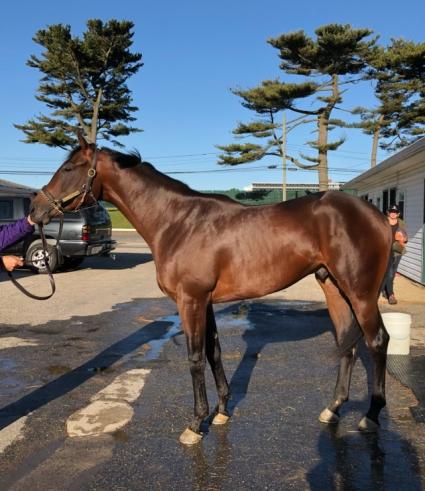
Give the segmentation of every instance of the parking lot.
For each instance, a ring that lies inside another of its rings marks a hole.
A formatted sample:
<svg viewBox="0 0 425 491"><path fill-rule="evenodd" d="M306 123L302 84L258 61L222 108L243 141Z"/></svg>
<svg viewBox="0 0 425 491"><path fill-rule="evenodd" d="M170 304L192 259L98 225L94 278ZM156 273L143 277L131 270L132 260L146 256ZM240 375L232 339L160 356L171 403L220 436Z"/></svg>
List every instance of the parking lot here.
<svg viewBox="0 0 425 491"><path fill-rule="evenodd" d="M425 426L415 421L409 408L418 404L412 392L393 377L387 377L388 407L383 411L379 436L361 435L356 426L367 406L368 360L363 349L354 370L351 399L343 411L340 425L335 428L321 425L316 418L332 395L338 362L329 319L321 294L307 283L288 292L258 300L215 306L225 367L232 390L230 423L223 427L204 427L204 438L200 446L185 448L177 440L192 414L192 391L185 346L174 304L162 295L155 283L155 269L147 246L134 233L117 233L117 258L90 258L77 270L56 274L57 292L52 299L41 303L26 298L2 276L0 336L0 468L3 489L336 489L422 489L425 473ZM40 294L48 287L47 277L21 274L20 281ZM207 382L211 410L216 402L213 378L208 373ZM415 328L416 346L420 347L422 330Z"/></svg>

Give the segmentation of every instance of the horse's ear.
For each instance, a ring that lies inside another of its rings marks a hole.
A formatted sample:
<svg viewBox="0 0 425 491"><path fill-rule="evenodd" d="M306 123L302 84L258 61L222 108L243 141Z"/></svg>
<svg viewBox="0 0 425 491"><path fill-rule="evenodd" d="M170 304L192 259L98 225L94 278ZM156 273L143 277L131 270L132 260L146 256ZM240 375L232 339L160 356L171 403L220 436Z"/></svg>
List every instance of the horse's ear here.
<svg viewBox="0 0 425 491"><path fill-rule="evenodd" d="M84 149L88 147L88 144L85 138L84 137L83 131L80 129L78 129L77 134L79 144L82 149Z"/></svg>

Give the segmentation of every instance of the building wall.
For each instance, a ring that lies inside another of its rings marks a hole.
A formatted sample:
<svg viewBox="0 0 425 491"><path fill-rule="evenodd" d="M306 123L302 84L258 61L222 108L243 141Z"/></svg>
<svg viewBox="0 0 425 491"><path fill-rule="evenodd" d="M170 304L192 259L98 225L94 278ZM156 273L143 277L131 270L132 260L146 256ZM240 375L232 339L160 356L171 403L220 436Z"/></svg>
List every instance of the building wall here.
<svg viewBox="0 0 425 491"><path fill-rule="evenodd" d="M411 173L400 180L399 187L405 190L405 212L404 217L406 224L409 241L407 247L407 251L400 262L399 271L418 282L422 281L422 273L424 268L423 261L424 210L424 193L425 165L423 172Z"/></svg>
<svg viewBox="0 0 425 491"><path fill-rule="evenodd" d="M424 152L418 159L418 165L405 171L399 170L384 176L376 175L372 183L359 183L357 186L357 192L358 196L365 196L376 205L380 204L380 208L383 212L382 205L383 190L397 187L397 195L396 202L398 203L402 192L404 195L404 219L406 226L409 239L406 252L401 261L398 271L413 280L422 283L425 281L424 276L425 265L423 264L424 258L424 208L425 156Z"/></svg>

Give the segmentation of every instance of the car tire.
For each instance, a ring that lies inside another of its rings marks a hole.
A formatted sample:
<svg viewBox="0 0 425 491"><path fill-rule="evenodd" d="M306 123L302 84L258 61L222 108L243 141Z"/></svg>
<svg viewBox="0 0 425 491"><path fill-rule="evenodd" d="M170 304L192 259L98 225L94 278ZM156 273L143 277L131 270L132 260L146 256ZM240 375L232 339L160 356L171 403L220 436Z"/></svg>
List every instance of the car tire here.
<svg viewBox="0 0 425 491"><path fill-rule="evenodd" d="M48 272L45 263L45 253L41 239L32 243L27 250L25 258L27 263L34 268L40 273L44 274ZM57 249L53 246L47 243L47 252L50 269L52 273L56 272L59 265L58 254Z"/></svg>

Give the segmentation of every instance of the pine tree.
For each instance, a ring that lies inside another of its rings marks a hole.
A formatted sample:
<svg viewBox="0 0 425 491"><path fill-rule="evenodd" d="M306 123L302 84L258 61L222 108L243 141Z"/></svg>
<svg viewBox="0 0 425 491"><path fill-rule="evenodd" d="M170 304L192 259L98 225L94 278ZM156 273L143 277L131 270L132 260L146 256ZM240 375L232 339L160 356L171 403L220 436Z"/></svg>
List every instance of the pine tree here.
<svg viewBox="0 0 425 491"><path fill-rule="evenodd" d="M256 112L258 118L248 125L240 124L234 131L235 135L269 139L263 144L245 143L217 147L225 152L219 158L219 163L234 165L258 160L267 155L278 155L289 160L299 167L319 170L319 189L324 190L328 188L328 152L335 150L346 140L342 138L329 142L329 132L336 127L345 127L344 121L332 117L332 113L342 101L342 86L362 80L365 74L366 58L375 47L376 39L366 39L373 33L368 29L354 29L349 25L331 24L320 27L315 31L316 39L312 39L302 31L282 35L267 42L278 50L281 61L280 67L286 75L291 77L302 76L304 81L297 83L285 83L278 80L264 81L260 86L247 90L233 90L234 93L242 98L244 106ZM315 122L317 127L317 139L306 143L317 151L317 157L300 156L310 164L304 164L297 158L282 154L282 134L278 134L279 129L278 112L288 110L303 116L293 120L293 126L289 125L289 130L300 124ZM307 104L300 106L303 99L314 109L307 109Z"/></svg>
<svg viewBox="0 0 425 491"><path fill-rule="evenodd" d="M142 65L140 53L131 53L133 22L112 20L105 23L95 19L87 21L87 29L81 38L72 36L70 25L55 24L36 33L34 41L45 49L40 57L32 55L27 63L31 67L39 69L43 73L36 98L52 111L49 115L40 115L23 124L15 124L16 128L20 129L26 134L24 143L39 143L67 148L75 145L77 128L82 129L87 140L93 142L100 138L108 140L115 144L121 145L115 138L141 130L128 125L136 119L131 114L139 109L132 105L131 93L127 85L128 78L137 72Z"/></svg>
<svg viewBox="0 0 425 491"><path fill-rule="evenodd" d="M361 127L365 133L373 135L371 166L376 165L376 157L378 145L385 150L396 150L412 143L425 134L425 43L416 43L399 39L393 39L388 47L375 50L369 60L370 65L369 78L376 81L375 94L378 100L378 105L375 109L362 108L356 108L355 112L361 116L361 123L352 126Z"/></svg>

